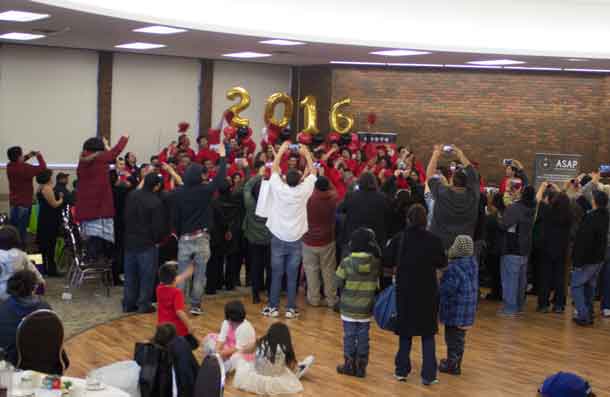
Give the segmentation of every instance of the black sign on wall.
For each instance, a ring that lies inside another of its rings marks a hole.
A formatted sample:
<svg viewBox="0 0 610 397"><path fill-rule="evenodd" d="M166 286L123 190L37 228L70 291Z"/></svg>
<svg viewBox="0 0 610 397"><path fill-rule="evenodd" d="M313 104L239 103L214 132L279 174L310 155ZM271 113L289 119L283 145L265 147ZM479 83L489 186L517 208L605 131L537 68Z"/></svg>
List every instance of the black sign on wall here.
<svg viewBox="0 0 610 397"><path fill-rule="evenodd" d="M541 183L546 181L561 184L579 175L580 173L581 154L560 154L538 153L535 156L535 164L534 168L535 172L535 187L537 188Z"/></svg>

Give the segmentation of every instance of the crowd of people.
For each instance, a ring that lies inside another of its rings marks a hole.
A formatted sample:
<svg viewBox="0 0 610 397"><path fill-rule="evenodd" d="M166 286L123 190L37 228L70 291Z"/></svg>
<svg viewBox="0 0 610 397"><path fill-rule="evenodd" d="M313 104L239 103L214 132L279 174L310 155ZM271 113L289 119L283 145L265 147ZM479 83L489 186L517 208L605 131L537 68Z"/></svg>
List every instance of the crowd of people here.
<svg viewBox="0 0 610 397"><path fill-rule="evenodd" d="M437 371L460 375L467 329L474 324L482 282L491 289L486 299L503 301L500 316L515 317L524 312L527 293L537 293L539 313L563 313L568 303L566 288L570 285L576 325L588 326L594 322L593 299L601 295L601 315L610 317L610 253L608 199L610 185L603 184L599 172L580 175L560 186L544 181L537 190L529 183L526 170L517 159L504 164L506 173L497 190L486 187L476 164L454 145L435 145L426 169L410 147L376 144L345 145L342 139L332 139L312 145L294 144L289 141L263 142L258 152L235 136L212 145L206 136L197 137L198 148L194 150L186 133L142 164L131 151L120 157L130 138L124 134L112 148L102 138L90 138L84 143L72 190L66 174L58 174L53 187L52 174L39 151L24 155L20 147L9 148L10 220L16 229L0 232L0 294L10 276L28 267L15 249L24 248L33 197L32 178L39 184L35 195L39 208L36 242L44 260L44 276L58 276L54 254L61 209L71 206L86 243L88 261L112 261L115 283L124 283L123 311L153 313L155 299L160 323L173 323L178 337L194 334L188 314L201 316L205 295L250 285L253 304L268 298L260 313L273 318L281 315L280 294L285 289L288 299L283 314L288 319L298 319L297 290L305 275L307 304L339 310L344 332L344 362L336 368L340 374L365 377L368 362L370 321L376 293L396 281L398 350L394 377L403 382L411 371L410 354L413 336L421 336L423 349L422 381L427 386L438 382ZM226 310L227 320L208 350L220 353L227 367L236 371L236 383L246 390L262 386L249 384L240 374L258 372L284 377L288 390L298 390L298 377L284 376L285 367L298 374L305 367L296 362L288 330L274 325L262 339L256 340L242 307L234 303ZM437 365L435 342L439 319L444 325L448 356ZM241 367L232 357L239 353L241 362L258 364ZM32 157L39 159L36 166L26 163ZM284 390L275 382L267 387Z"/></svg>

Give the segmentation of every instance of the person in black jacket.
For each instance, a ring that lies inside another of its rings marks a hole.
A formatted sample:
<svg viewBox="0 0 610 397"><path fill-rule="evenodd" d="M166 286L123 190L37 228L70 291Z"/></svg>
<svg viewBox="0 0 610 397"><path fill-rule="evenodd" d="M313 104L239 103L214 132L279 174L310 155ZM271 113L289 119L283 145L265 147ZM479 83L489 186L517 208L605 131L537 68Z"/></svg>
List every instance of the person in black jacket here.
<svg viewBox="0 0 610 397"><path fill-rule="evenodd" d="M199 364L192 352L200 345L192 335L181 337L176 335L176 330L173 324L166 323L158 326L154 336L149 343L137 343L135 347L135 360L141 368L138 384L139 383L141 397L173 397L172 390L173 380L172 369L175 376L177 397L190 397L194 396L195 383L199 369Z"/></svg>
<svg viewBox="0 0 610 397"><path fill-rule="evenodd" d="M420 336L422 340L422 349L423 361L421 372L422 381L425 386L437 383L437 366L435 348L435 335L438 330L439 294L436 270L447 266L447 258L441 239L426 230L427 218L425 208L420 204L415 204L409 209L407 217L407 227L393 238L386 249L384 266L397 267L396 282L397 332L399 336L399 348L395 360L395 378L400 381L405 381L412 368L410 358L413 336Z"/></svg>
<svg viewBox="0 0 610 397"><path fill-rule="evenodd" d="M165 208L159 194L163 181L162 175L151 173L145 176L143 187L133 191L127 196L124 214L125 225L124 240L125 254L124 258L125 274L125 283L123 303L123 312L132 312L147 313L154 312L152 301L154 293L155 276L158 265L158 252L157 245L165 234L166 225L164 212Z"/></svg>
<svg viewBox="0 0 610 397"><path fill-rule="evenodd" d="M225 179L226 173L226 146L222 144L217 148L220 156L218 163L218 171L213 180L209 181L207 168L195 163L189 165L185 172L184 179L184 186L175 192L174 197L175 208L174 217L174 227L179 238L178 247L178 261L179 271L183 272L194 261L195 267L190 294L191 314L198 315L202 313L201 302L204 291L206 278L206 266L210 256L210 224L212 212L210 206L214 193ZM178 286L186 293L186 282Z"/></svg>
<svg viewBox="0 0 610 397"><path fill-rule="evenodd" d="M573 222L572 210L570 200L566 193L562 192L558 194L551 194L550 203L540 202L538 211L540 239L540 251L541 255L539 263L538 279L538 306L537 311L544 313L549 312L550 294L554 290L553 305L553 312L563 314L566 302L565 281L566 269L566 261ZM547 185L543 183L540 188L541 192L545 190Z"/></svg>
<svg viewBox="0 0 610 397"><path fill-rule="evenodd" d="M374 175L369 172L365 172L360 176L356 190L348 194L343 202L338 209L339 212L345 214L345 222L343 227L341 239L342 247L342 257L346 257L349 253L348 245L350 237L355 230L361 227L370 228L375 232L377 242L380 246L384 246L387 239L387 230L388 220L391 212L386 198L384 194L378 191L377 182Z"/></svg>
<svg viewBox="0 0 610 397"><path fill-rule="evenodd" d="M580 326L593 325L593 301L597 280L601 267L605 260L606 249L608 241L609 216L608 207L608 196L604 191L594 190L593 195L592 210L585 215L577 231L573 251L573 269L571 277L571 291L577 311L574 321Z"/></svg>
<svg viewBox="0 0 610 397"><path fill-rule="evenodd" d="M7 290L9 295L9 299L0 304L0 347L7 353L7 358L13 365L17 365L17 349L16 340L17 330L23 318L37 310L44 309L52 309L49 305L34 294L37 284L37 278L35 274L28 270L22 270L13 274L8 281Z"/></svg>

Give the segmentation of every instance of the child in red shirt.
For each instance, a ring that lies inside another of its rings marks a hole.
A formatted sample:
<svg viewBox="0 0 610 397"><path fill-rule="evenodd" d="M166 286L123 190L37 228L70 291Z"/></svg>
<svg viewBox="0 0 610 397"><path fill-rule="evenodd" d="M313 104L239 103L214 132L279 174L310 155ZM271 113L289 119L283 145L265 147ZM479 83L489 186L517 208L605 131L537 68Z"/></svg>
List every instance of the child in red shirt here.
<svg viewBox="0 0 610 397"><path fill-rule="evenodd" d="M174 324L178 336L185 336L193 334L193 329L185 310L184 296L182 291L176 285L182 283L187 279L192 276L194 270L192 262L189 266L182 274L177 275L177 265L174 263L165 263L159 270L159 275L160 283L156 290L158 309L158 325L166 323Z"/></svg>

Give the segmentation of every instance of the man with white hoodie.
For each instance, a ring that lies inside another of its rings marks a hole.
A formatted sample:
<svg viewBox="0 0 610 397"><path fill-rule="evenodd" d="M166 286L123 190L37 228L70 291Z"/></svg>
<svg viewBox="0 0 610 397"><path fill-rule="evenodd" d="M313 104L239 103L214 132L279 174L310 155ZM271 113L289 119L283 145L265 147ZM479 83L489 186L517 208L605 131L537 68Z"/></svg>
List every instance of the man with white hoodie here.
<svg viewBox="0 0 610 397"><path fill-rule="evenodd" d="M272 234L271 245L271 268L272 274L270 299L268 305L263 310L262 314L271 317L279 317L279 305L280 293L283 275L286 273L288 301L285 316L289 319L296 318L298 314L296 303L297 282L302 253L302 237L308 231L307 210L307 202L313 192L316 180L311 153L304 145L290 145L290 141L285 141L281 146L272 166L272 174L269 180L269 189L266 198L267 202L265 206L269 209L266 226ZM281 174L280 163L289 147L305 158L307 166L303 175L296 169L289 169L283 181Z"/></svg>

